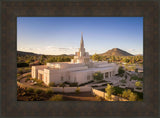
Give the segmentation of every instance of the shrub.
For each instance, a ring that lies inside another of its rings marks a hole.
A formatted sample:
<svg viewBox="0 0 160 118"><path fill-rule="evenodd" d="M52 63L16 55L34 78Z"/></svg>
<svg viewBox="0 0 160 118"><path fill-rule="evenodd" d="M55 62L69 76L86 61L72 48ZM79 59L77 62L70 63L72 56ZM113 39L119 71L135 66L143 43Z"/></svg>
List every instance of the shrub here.
<svg viewBox="0 0 160 118"><path fill-rule="evenodd" d="M92 85L94 86L90 86L93 87L100 87L97 85Z"/></svg>
<svg viewBox="0 0 160 118"><path fill-rule="evenodd" d="M136 101L138 97L136 93L131 92L131 90L129 89L124 91L123 92L122 97L129 99L129 101Z"/></svg>
<svg viewBox="0 0 160 118"><path fill-rule="evenodd" d="M41 87L44 87L43 83L44 83L42 80L34 79L35 82L38 82L35 84Z"/></svg>
<svg viewBox="0 0 160 118"><path fill-rule="evenodd" d="M101 80L99 81L95 82L97 83L103 83L107 81L105 80Z"/></svg>
<svg viewBox="0 0 160 118"><path fill-rule="evenodd" d="M28 67L29 65L30 64L24 63L17 63L17 67Z"/></svg>
<svg viewBox="0 0 160 118"><path fill-rule="evenodd" d="M41 80L37 80L38 85L39 84L42 84L44 82Z"/></svg>
<svg viewBox="0 0 160 118"><path fill-rule="evenodd" d="M65 84L69 84L71 83L64 81L66 82L62 82Z"/></svg>
<svg viewBox="0 0 160 118"><path fill-rule="evenodd" d="M136 101L137 99L137 94L136 94L132 92L129 97L129 101Z"/></svg>
<svg viewBox="0 0 160 118"><path fill-rule="evenodd" d="M127 79L127 75L125 75L125 79Z"/></svg>
<svg viewBox="0 0 160 118"><path fill-rule="evenodd" d="M79 93L80 92L80 88L78 86L76 89L76 93Z"/></svg>
<svg viewBox="0 0 160 118"><path fill-rule="evenodd" d="M101 72L97 72L93 74L94 81L95 80L102 80L103 78L103 74Z"/></svg>
<svg viewBox="0 0 160 118"><path fill-rule="evenodd" d="M84 83L83 83L78 86L83 86L88 84L94 82L92 79L91 81Z"/></svg>
<svg viewBox="0 0 160 118"><path fill-rule="evenodd" d="M53 94L53 90L52 89L48 89L47 91L46 89L46 94L48 95L52 95Z"/></svg>
<svg viewBox="0 0 160 118"><path fill-rule="evenodd" d="M142 87L142 85L140 81L137 81L135 84L135 86L139 88L140 87Z"/></svg>
<svg viewBox="0 0 160 118"><path fill-rule="evenodd" d="M136 67L135 72L138 73L138 69Z"/></svg>
<svg viewBox="0 0 160 118"><path fill-rule="evenodd" d="M26 94L26 92L25 91L20 94L23 96L27 95Z"/></svg>
<svg viewBox="0 0 160 118"><path fill-rule="evenodd" d="M43 92L44 91L40 89L36 89L35 92L37 94L39 94Z"/></svg>
<svg viewBox="0 0 160 118"><path fill-rule="evenodd" d="M33 93L34 91L34 89L32 88L27 88L27 91Z"/></svg>
<svg viewBox="0 0 160 118"><path fill-rule="evenodd" d="M56 83L53 82L49 83L50 88L51 87L54 87L56 85L54 84Z"/></svg>
<svg viewBox="0 0 160 118"><path fill-rule="evenodd" d="M77 87L78 85L78 83L70 83L70 87Z"/></svg>
<svg viewBox="0 0 160 118"><path fill-rule="evenodd" d="M138 76L132 76L130 80L130 81L133 80L143 81L143 78L139 78Z"/></svg>
<svg viewBox="0 0 160 118"><path fill-rule="evenodd" d="M122 97L127 98L129 98L130 94L132 93L130 89L126 90L124 90L122 94Z"/></svg>
<svg viewBox="0 0 160 118"><path fill-rule="evenodd" d="M139 99L143 99L143 93L137 92L133 92L135 93L136 93L136 94L138 98Z"/></svg>
<svg viewBox="0 0 160 118"><path fill-rule="evenodd" d="M119 82L123 83L126 83L126 80L122 80Z"/></svg>
<svg viewBox="0 0 160 118"><path fill-rule="evenodd" d="M59 86L61 87L65 87L65 84L64 83L60 83Z"/></svg>
<svg viewBox="0 0 160 118"><path fill-rule="evenodd" d="M17 77L21 76L19 75L21 74L17 74Z"/></svg>
<svg viewBox="0 0 160 118"><path fill-rule="evenodd" d="M48 100L52 101L63 101L63 95L56 94L58 95L55 95Z"/></svg>
<svg viewBox="0 0 160 118"><path fill-rule="evenodd" d="M143 88L137 88L135 89L141 90Z"/></svg>
<svg viewBox="0 0 160 118"><path fill-rule="evenodd" d="M31 77L31 74L28 74L27 77Z"/></svg>
<svg viewBox="0 0 160 118"><path fill-rule="evenodd" d="M123 76L123 75L125 71L123 67L121 65L118 70L118 74L121 76Z"/></svg>
<svg viewBox="0 0 160 118"><path fill-rule="evenodd" d="M31 68L24 68L25 73L26 72L30 72L31 70Z"/></svg>
<svg viewBox="0 0 160 118"><path fill-rule="evenodd" d="M103 84L100 86L106 86L108 84ZM110 85L111 85L111 84L110 83Z"/></svg>
<svg viewBox="0 0 160 118"><path fill-rule="evenodd" d="M24 73L22 68L19 68L18 70L18 74L20 74L20 75Z"/></svg>
<svg viewBox="0 0 160 118"><path fill-rule="evenodd" d="M118 87L114 87L114 93L115 95L120 94L122 94L124 90L123 88Z"/></svg>

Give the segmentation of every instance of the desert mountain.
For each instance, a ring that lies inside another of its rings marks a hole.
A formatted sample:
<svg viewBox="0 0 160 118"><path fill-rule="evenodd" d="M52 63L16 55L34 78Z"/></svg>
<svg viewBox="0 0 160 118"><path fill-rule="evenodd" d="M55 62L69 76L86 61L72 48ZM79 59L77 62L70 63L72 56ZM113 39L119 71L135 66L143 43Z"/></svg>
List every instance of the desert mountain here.
<svg viewBox="0 0 160 118"><path fill-rule="evenodd" d="M125 51L118 48L114 48L112 49L107 51L107 52L101 54L99 55L106 56L135 56Z"/></svg>

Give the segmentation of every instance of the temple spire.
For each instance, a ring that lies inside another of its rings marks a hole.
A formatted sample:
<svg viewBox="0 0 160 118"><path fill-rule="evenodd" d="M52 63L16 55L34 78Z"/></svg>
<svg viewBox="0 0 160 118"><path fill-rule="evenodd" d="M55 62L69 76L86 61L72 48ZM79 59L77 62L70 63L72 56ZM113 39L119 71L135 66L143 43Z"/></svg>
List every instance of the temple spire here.
<svg viewBox="0 0 160 118"><path fill-rule="evenodd" d="M83 49L84 47L83 34L83 32L81 32L81 38L80 49Z"/></svg>

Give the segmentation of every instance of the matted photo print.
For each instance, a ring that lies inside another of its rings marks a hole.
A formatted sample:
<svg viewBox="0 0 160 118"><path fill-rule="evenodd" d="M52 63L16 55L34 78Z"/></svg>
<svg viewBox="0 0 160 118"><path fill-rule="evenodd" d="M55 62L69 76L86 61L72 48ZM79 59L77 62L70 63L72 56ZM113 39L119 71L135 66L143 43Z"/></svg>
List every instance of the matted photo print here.
<svg viewBox="0 0 160 118"><path fill-rule="evenodd" d="M109 101L113 102L114 101L143 101L143 86L144 82L143 73L143 17L17 17L17 101Z"/></svg>

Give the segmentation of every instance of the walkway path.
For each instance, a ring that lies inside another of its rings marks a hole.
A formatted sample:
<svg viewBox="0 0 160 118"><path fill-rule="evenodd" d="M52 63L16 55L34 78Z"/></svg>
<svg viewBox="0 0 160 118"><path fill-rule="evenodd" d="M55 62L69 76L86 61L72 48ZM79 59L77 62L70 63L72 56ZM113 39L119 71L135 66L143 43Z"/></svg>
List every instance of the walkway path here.
<svg viewBox="0 0 160 118"><path fill-rule="evenodd" d="M25 77L31 74L31 72L27 72L29 73L25 73L21 75L18 77L17 76L17 80L20 80Z"/></svg>

